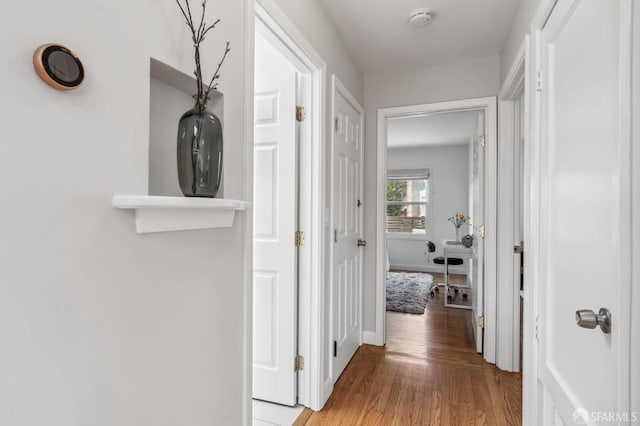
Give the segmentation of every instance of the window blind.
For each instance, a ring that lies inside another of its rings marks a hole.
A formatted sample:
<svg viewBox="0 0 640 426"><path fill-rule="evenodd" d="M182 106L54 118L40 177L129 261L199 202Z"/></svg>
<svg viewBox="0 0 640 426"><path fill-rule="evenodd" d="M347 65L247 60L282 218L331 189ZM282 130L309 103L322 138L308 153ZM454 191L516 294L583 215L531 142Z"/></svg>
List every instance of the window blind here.
<svg viewBox="0 0 640 426"><path fill-rule="evenodd" d="M387 179L395 180L406 179L429 179L430 172L429 169L398 169L394 170L387 170Z"/></svg>

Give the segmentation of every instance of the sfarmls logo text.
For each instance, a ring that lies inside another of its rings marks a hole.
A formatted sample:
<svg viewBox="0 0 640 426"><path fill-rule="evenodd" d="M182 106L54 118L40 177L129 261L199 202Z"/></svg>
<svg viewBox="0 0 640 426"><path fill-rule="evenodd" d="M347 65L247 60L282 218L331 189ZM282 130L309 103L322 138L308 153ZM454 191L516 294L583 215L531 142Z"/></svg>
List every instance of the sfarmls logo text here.
<svg viewBox="0 0 640 426"><path fill-rule="evenodd" d="M639 418L638 414L635 412L627 413L629 412L597 412L599 411L590 412L583 408L579 408L573 412L573 421L577 424L603 423L607 422L614 423L622 422L633 423L637 422Z"/></svg>

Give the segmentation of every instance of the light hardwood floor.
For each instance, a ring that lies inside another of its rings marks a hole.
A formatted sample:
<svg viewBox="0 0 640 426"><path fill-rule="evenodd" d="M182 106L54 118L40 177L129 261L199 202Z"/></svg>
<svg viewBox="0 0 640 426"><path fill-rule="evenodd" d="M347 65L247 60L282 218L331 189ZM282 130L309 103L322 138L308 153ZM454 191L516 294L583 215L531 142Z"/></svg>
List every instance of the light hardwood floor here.
<svg viewBox="0 0 640 426"><path fill-rule="evenodd" d="M522 383L520 374L502 372L492 365L486 363L474 349L472 332L468 324L470 311L443 307L442 291L434 298L430 298L424 316L387 312L387 345L383 347L364 345L357 352L337 382L333 394L321 412L304 411L295 424L311 426L316 425L485 425L496 426L521 424L521 397ZM442 275L433 274L436 282L442 281ZM452 276L453 283L462 278Z"/></svg>

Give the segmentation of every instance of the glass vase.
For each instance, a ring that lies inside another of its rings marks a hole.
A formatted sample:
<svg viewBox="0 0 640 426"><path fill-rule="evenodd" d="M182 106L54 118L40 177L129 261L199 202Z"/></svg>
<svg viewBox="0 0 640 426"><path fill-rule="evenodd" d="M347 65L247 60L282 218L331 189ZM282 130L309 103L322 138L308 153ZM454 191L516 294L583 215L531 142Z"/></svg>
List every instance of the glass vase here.
<svg viewBox="0 0 640 426"><path fill-rule="evenodd" d="M196 99L196 105L190 110L184 113L180 119L178 126L177 149L177 162L179 182L182 193L188 197L215 197L220 187L222 177L223 157L223 139L221 122L216 115L206 109L206 100Z"/></svg>
<svg viewBox="0 0 640 426"><path fill-rule="evenodd" d="M455 240L456 242L460 242L461 241L460 236L460 227L455 227Z"/></svg>

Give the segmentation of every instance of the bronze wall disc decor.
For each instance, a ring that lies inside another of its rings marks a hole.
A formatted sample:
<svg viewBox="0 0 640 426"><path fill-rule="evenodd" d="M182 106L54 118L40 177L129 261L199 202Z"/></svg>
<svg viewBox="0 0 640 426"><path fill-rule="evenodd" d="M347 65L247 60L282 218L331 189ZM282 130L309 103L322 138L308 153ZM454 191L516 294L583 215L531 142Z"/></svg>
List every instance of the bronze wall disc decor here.
<svg viewBox="0 0 640 426"><path fill-rule="evenodd" d="M45 44L36 49L33 56L33 64L37 74L45 83L54 88L60 90L73 90L80 86L84 78L84 69L82 63L76 54L66 47L58 44Z"/></svg>

